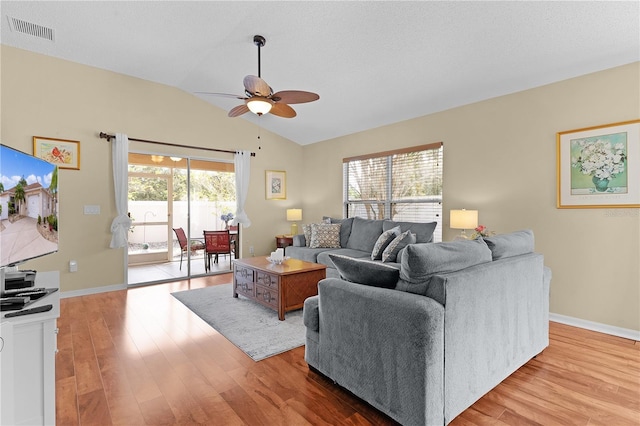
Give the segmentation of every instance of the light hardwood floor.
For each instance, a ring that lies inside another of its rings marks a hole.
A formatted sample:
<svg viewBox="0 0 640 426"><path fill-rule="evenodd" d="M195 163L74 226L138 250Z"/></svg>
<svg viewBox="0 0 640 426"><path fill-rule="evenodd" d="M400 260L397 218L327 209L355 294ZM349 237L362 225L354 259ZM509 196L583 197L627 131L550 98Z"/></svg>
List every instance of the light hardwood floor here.
<svg viewBox="0 0 640 426"><path fill-rule="evenodd" d="M163 424L258 425L380 425L395 424L390 419L325 378L309 370L304 360L304 346L259 362L252 360L171 296L171 292L230 282L230 274L221 275L86 296L62 299L56 362L56 405L58 425L159 425ZM571 327L551 322L551 345L456 418L450 425L640 425L640 346L638 342Z"/></svg>

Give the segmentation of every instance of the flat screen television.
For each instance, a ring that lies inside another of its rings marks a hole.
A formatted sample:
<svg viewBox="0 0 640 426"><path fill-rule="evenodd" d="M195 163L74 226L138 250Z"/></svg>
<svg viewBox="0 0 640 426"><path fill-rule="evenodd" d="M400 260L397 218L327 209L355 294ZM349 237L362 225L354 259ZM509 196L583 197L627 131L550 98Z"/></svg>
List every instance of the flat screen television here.
<svg viewBox="0 0 640 426"><path fill-rule="evenodd" d="M0 268L17 265L29 260L56 252L59 246L58 239L59 208L58 167L44 160L4 145L0 144Z"/></svg>

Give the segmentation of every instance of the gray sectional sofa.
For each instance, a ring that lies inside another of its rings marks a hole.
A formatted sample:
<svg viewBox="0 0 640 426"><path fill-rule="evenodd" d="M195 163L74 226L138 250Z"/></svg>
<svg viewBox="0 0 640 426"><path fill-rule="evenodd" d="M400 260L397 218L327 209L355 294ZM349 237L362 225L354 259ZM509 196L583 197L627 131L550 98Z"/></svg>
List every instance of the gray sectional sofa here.
<svg viewBox="0 0 640 426"><path fill-rule="evenodd" d="M327 277L339 278L339 276L329 254L336 254L349 257L363 259L370 259L377 241L383 233L399 228L395 235L409 232L416 238L408 241L419 243L430 243L433 239L433 234L438 222L419 223L413 222L400 222L388 220L379 220L363 219L358 217L343 219L324 217L322 221L339 226L339 243L331 247L319 247L315 248L309 246L310 240L309 235L302 234L294 236L292 246L286 248L286 255L293 258L311 262L327 265ZM397 261L398 255L386 263L399 269L401 265ZM397 250L407 245L405 241Z"/></svg>
<svg viewBox="0 0 640 426"><path fill-rule="evenodd" d="M445 425L512 373L548 346L549 292L551 271L543 265L543 255L534 252L534 239L532 231L521 231L483 239L429 244L419 243L407 246L402 256L399 270L380 263L334 255L339 275L349 279L327 278L318 284L319 295L305 300L304 315L306 334L305 359L310 366L404 425Z"/></svg>

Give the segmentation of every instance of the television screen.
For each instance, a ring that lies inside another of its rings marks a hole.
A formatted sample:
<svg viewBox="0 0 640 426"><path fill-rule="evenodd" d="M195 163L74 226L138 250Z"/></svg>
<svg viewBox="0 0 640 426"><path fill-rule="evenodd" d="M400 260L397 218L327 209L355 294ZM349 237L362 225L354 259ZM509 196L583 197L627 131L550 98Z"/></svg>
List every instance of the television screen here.
<svg viewBox="0 0 640 426"><path fill-rule="evenodd" d="M0 267L16 265L28 260L58 251L58 169L55 165L33 156L0 144Z"/></svg>

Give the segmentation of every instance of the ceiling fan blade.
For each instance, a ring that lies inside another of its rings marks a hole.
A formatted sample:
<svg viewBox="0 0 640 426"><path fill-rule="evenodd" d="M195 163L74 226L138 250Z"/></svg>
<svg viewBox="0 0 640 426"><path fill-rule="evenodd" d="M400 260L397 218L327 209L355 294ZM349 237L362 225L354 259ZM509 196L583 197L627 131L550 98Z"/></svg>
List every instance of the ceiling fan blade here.
<svg viewBox="0 0 640 426"><path fill-rule="evenodd" d="M251 75L247 75L243 81L244 86L247 91L253 95L257 96L261 96L268 97L272 92L270 86L263 80L259 77Z"/></svg>
<svg viewBox="0 0 640 426"><path fill-rule="evenodd" d="M273 101L278 103L293 104L303 103L315 101L319 99L319 95L315 93L303 91L291 90L287 90L285 91L281 91L274 94L270 97Z"/></svg>
<svg viewBox="0 0 640 426"><path fill-rule="evenodd" d="M193 92L196 94L208 95L222 97L232 98L244 100L245 99L247 99L243 96L232 94L221 93L203 92Z"/></svg>
<svg viewBox="0 0 640 426"><path fill-rule="evenodd" d="M271 109L269 113L278 116L285 118L292 118L297 115L294 109L288 105L283 103L275 103Z"/></svg>
<svg viewBox="0 0 640 426"><path fill-rule="evenodd" d="M229 111L228 116L231 117L237 117L246 113L250 111L246 104L242 104L235 107Z"/></svg>

